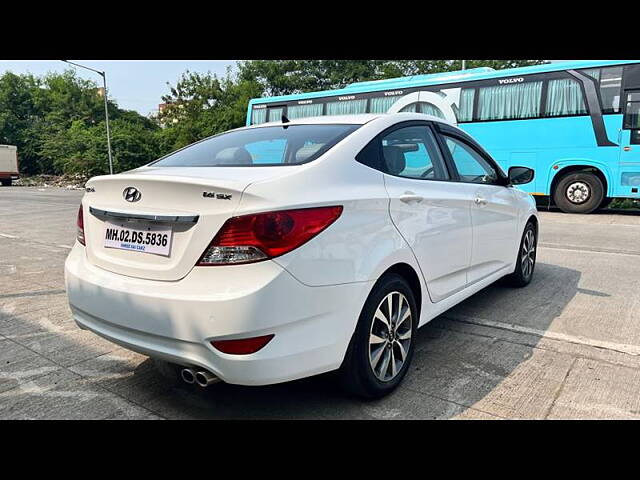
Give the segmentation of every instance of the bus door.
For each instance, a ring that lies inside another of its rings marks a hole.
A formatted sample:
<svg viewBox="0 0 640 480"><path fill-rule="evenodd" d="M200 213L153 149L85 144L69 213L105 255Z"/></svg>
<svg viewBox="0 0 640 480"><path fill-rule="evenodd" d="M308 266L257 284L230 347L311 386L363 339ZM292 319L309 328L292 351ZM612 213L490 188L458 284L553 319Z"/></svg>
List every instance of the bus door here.
<svg viewBox="0 0 640 480"><path fill-rule="evenodd" d="M623 86L622 103L623 120L619 138L620 152L620 159L619 163L620 169L620 190L619 194L623 196L637 196L640 192L640 65L630 65L625 67Z"/></svg>

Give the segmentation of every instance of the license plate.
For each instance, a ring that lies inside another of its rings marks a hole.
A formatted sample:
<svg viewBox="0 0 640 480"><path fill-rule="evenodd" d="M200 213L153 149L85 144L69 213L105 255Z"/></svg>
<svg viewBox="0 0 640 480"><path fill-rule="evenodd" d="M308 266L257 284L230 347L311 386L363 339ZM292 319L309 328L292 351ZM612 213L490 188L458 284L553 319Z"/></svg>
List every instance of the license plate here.
<svg viewBox="0 0 640 480"><path fill-rule="evenodd" d="M107 221L105 230L104 245L105 248L112 248L169 256L170 252L172 236L172 231L171 227L137 223L131 224L127 222L119 223L114 223Z"/></svg>

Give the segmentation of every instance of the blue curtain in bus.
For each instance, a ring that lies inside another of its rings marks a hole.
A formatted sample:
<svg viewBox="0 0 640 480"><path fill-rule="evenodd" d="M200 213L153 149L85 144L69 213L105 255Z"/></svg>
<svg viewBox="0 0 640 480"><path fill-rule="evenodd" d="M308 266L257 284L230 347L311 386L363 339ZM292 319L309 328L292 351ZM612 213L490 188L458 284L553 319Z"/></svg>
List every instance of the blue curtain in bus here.
<svg viewBox="0 0 640 480"><path fill-rule="evenodd" d="M369 113L386 113L389 109L400 97L398 96L389 96L391 97L370 98L370 106Z"/></svg>
<svg viewBox="0 0 640 480"><path fill-rule="evenodd" d="M542 82L531 82L519 84L505 85L481 88L479 90L479 120L493 120L527 118L536 117L540 115L540 102L542 87Z"/></svg>
<svg viewBox="0 0 640 480"><path fill-rule="evenodd" d="M475 93L475 89L462 89L460 96L460 103L457 118L459 122L468 122L473 120L473 105Z"/></svg>
<svg viewBox="0 0 640 480"><path fill-rule="evenodd" d="M283 115L284 109L282 108L275 108L273 109L269 109L269 122L277 122L281 121L282 113Z"/></svg>
<svg viewBox="0 0 640 480"><path fill-rule="evenodd" d="M546 115L551 116L586 114L587 112L582 95L582 91L578 82L572 79L559 79L548 81L548 87L546 107Z"/></svg>
<svg viewBox="0 0 640 480"><path fill-rule="evenodd" d="M323 104L308 104L306 105L302 105L288 106L287 112L287 116L289 119L304 118L308 117L321 116L323 111Z"/></svg>
<svg viewBox="0 0 640 480"><path fill-rule="evenodd" d="M266 122L266 117L267 109L255 109L254 107L252 114L252 124L258 124Z"/></svg>
<svg viewBox="0 0 640 480"><path fill-rule="evenodd" d="M336 115L357 114L366 112L366 106L367 102L366 98L361 100L355 100L345 101L331 102L327 103L326 108L327 115Z"/></svg>

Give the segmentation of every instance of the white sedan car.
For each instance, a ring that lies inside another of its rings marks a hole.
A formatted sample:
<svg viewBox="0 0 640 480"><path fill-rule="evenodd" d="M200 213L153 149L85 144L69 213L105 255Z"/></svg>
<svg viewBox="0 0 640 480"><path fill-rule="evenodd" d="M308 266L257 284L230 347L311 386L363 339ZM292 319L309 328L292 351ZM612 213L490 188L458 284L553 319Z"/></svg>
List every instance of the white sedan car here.
<svg viewBox="0 0 640 480"><path fill-rule="evenodd" d="M183 380L205 386L220 380L241 385L273 384L336 370L346 388L364 397L379 397L393 390L406 374L415 348L416 328L504 276L516 287L529 284L534 270L539 225L533 198L513 186L533 180L533 170L514 166L506 176L489 154L462 130L437 118L413 113L311 118L242 128L211 137L127 173L90 179L78 213L78 238L65 264L66 288L76 324L124 347L170 363L180 369Z"/></svg>

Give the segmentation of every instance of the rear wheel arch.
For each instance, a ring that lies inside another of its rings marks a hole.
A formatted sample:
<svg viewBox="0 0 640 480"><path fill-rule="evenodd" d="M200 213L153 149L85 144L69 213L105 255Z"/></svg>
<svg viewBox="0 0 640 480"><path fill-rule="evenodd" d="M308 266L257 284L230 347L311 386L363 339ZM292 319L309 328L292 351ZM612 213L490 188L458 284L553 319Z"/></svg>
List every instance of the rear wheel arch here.
<svg viewBox="0 0 640 480"><path fill-rule="evenodd" d="M422 288L419 275L412 266L406 263L396 263L384 271L379 277L377 283L386 276L390 274L396 274L402 277L409 285L415 298L419 318L421 310L422 296Z"/></svg>

